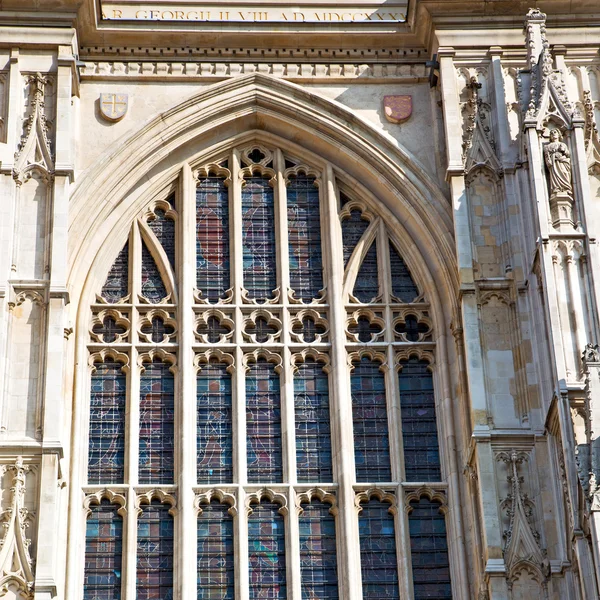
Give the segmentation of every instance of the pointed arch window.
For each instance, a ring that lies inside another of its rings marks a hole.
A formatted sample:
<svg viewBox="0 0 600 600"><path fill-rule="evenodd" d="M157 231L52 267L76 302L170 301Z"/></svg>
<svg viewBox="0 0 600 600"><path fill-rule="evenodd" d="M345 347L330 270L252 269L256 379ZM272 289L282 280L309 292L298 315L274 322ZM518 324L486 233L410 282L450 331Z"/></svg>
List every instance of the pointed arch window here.
<svg viewBox="0 0 600 600"><path fill-rule="evenodd" d="M362 599L397 598L413 587L416 600L426 597L435 582L441 598L449 598L451 583L446 575L432 576L429 558L448 564L444 515L426 507L423 498L405 515L404 496L425 483L436 499L445 497L443 450L436 415L434 318L417 274L419 268L387 210L321 159L310 164L290 151L259 142L239 145L201 164L184 165L181 174L139 212L126 237L114 242L114 259L103 284L94 289L90 327L89 446L84 494L118 493L133 505L126 507L127 534L121 538L122 556L135 556L136 572L126 572L123 590L130 594L136 578L137 598L168 600L180 588L199 599L248 597L279 599L299 590L302 597L335 600L345 595L345 580L337 578L361 557ZM196 568L173 569L179 548L196 549ZM413 583L398 567L398 554L412 543ZM94 564L90 558L83 578L94 579ZM430 526L436 535L421 535ZM116 537L120 520L110 529Z"/></svg>

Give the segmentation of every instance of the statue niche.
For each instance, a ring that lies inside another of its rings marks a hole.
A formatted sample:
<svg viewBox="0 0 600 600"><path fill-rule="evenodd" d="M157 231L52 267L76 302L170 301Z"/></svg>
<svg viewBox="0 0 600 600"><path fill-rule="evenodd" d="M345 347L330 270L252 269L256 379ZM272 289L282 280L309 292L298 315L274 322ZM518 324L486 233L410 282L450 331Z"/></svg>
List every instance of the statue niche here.
<svg viewBox="0 0 600 600"><path fill-rule="evenodd" d="M553 227L561 231L574 229L573 216L573 195L571 155L568 147L562 140L562 136L559 130L551 129L549 136L550 141L544 147L544 158L548 177L550 192L550 209Z"/></svg>

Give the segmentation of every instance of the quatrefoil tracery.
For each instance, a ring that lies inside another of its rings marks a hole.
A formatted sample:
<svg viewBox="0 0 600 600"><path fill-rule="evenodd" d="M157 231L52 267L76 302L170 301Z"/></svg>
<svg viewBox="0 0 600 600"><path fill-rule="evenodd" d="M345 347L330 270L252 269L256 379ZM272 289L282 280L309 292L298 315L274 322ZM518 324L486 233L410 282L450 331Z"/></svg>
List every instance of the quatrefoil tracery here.
<svg viewBox="0 0 600 600"><path fill-rule="evenodd" d="M431 340L431 324L429 319L424 313L412 311L402 313L394 320L393 325L396 336L399 340L409 342L422 342Z"/></svg>
<svg viewBox="0 0 600 600"><path fill-rule="evenodd" d="M93 316L91 331L90 332L92 339L104 343L119 343L127 341L128 334L130 327L130 321L120 312L113 309L107 309Z"/></svg>
<svg viewBox="0 0 600 600"><path fill-rule="evenodd" d="M347 334L350 341L361 343L370 343L380 341L384 338L385 322L381 315L377 314L370 310L366 309L362 309L353 313L347 320Z"/></svg>
<svg viewBox="0 0 600 600"><path fill-rule="evenodd" d="M258 310L252 312L244 321L243 335L246 340L255 343L270 343L279 341L282 328L282 323L276 316L265 310Z"/></svg>
<svg viewBox="0 0 600 600"><path fill-rule="evenodd" d="M315 310L302 310L292 317L291 326L291 336L294 341L306 343L319 343L327 340L328 329L327 322L320 313Z"/></svg>
<svg viewBox="0 0 600 600"><path fill-rule="evenodd" d="M197 317L196 328L196 336L201 342L214 344L228 342L232 340L234 328L234 322L227 314L214 308L213 310L202 313Z"/></svg>
<svg viewBox="0 0 600 600"><path fill-rule="evenodd" d="M141 319L138 332L139 336L141 342L152 343L163 343L172 342L175 340L177 328L175 320L171 314L165 310L161 309L155 309L141 315Z"/></svg>

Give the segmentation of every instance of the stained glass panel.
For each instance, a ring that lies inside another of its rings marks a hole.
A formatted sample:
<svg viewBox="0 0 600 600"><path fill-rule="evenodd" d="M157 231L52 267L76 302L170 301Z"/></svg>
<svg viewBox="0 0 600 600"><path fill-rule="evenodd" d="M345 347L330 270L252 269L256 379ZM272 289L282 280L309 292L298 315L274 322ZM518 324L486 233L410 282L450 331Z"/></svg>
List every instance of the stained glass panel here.
<svg viewBox="0 0 600 600"><path fill-rule="evenodd" d="M419 481L428 482L441 480L441 471L434 395L433 378L427 361L421 361L416 358L399 362L402 368L399 372L400 400L406 477L407 481Z"/></svg>
<svg viewBox="0 0 600 600"><path fill-rule="evenodd" d="M404 261L392 243L390 242L389 246L390 258L391 282L392 294L402 302L409 303L415 300L420 294Z"/></svg>
<svg viewBox="0 0 600 600"><path fill-rule="evenodd" d="M282 462L281 416L280 393L280 381L279 374L275 372L274 365L260 358L256 363L250 363L246 378L246 402L248 481L252 483L281 482L283 477Z"/></svg>
<svg viewBox="0 0 600 600"><path fill-rule="evenodd" d="M243 262L243 271L244 285L250 298L260 300L271 299L273 290L277 287L276 269L275 221L274 212L274 191L268 180L258 177L245 178L246 183L242 191Z"/></svg>
<svg viewBox="0 0 600 600"><path fill-rule="evenodd" d="M197 475L198 483L205 484L228 483L233 481L232 464L233 441L232 436L232 392L231 375L227 372L228 364L212 361L208 364L202 366L197 376Z"/></svg>
<svg viewBox="0 0 600 600"><path fill-rule="evenodd" d="M391 469L384 373L380 369L380 364L364 356L360 362L356 363L351 376L351 393L352 399L356 476L357 482L374 482L391 481Z"/></svg>
<svg viewBox="0 0 600 600"><path fill-rule="evenodd" d="M319 207L319 191L312 178L301 176L290 180L287 191L290 284L296 298L308 302L317 297L323 286L321 235Z"/></svg>
<svg viewBox="0 0 600 600"><path fill-rule="evenodd" d="M197 596L198 600L234 600L234 535L233 518L228 512L230 507L213 500L209 505L202 505L202 512L198 518L197 556L198 564L198 591Z"/></svg>
<svg viewBox="0 0 600 600"><path fill-rule="evenodd" d="M208 177L199 181L196 193L196 251L197 287L203 297L214 303L225 296L226 291L230 288L230 279L229 208L228 191L223 178L213 177Z"/></svg>
<svg viewBox="0 0 600 600"><path fill-rule="evenodd" d="M122 371L122 364L108 360L102 363L97 363L91 378L88 468L88 484L95 484L124 483L125 414L126 408L126 375Z"/></svg>
<svg viewBox="0 0 600 600"><path fill-rule="evenodd" d="M107 279L102 289L101 296L109 303L116 303L128 295L128 276L129 254L129 244L127 242L119 253L108 274Z"/></svg>
<svg viewBox="0 0 600 600"><path fill-rule="evenodd" d="M90 506L90 515L87 520L86 527L86 535L84 581L83 600L117 600L121 599L122 549L122 541L123 521L121 516L117 514L118 507L111 503L107 499L103 499L100 504Z"/></svg>
<svg viewBox="0 0 600 600"><path fill-rule="evenodd" d="M149 226L154 233L161 244L167 256L172 267L175 268L175 223L172 218L167 218L164 210L160 209L154 210L155 218L149 221Z"/></svg>
<svg viewBox="0 0 600 600"><path fill-rule="evenodd" d="M249 573L250 581L249 599L284 600L287 594L286 589L285 539L283 516L278 513L280 506L274 503L263 502L252 507L252 512L248 518Z"/></svg>
<svg viewBox="0 0 600 600"><path fill-rule="evenodd" d="M336 541L335 520L330 511L331 506L326 503L318 501L302 504L303 511L299 518L300 552L301 578L302 598L306 600L338 600L338 585L336 553Z"/></svg>
<svg viewBox="0 0 600 600"><path fill-rule="evenodd" d="M350 212L350 216L342 221L343 254L344 262L344 266L346 266L357 244L369 226L369 221L362 218L362 214L360 210L354 209Z"/></svg>
<svg viewBox="0 0 600 600"><path fill-rule="evenodd" d="M446 532L445 517L440 511L440 505L425 498L421 498L418 502L414 501L410 503L412 509L409 515L409 525L414 592L414 600L450 600L452 596L449 560Z"/></svg>
<svg viewBox="0 0 600 600"><path fill-rule="evenodd" d="M142 506L142 512L138 519L137 542L137 579L136 584L137 600L173 600L173 564L174 532L173 519L169 512L170 506L162 504L159 500L153 499L149 505Z"/></svg>
<svg viewBox="0 0 600 600"><path fill-rule="evenodd" d="M375 240L364 257L356 278L354 287L353 294L360 302L367 303L374 301L379 295L379 286L377 252L377 245Z"/></svg>
<svg viewBox="0 0 600 600"><path fill-rule="evenodd" d="M322 365L311 359L299 365L294 378L295 420L297 469L297 478L299 482L313 482L324 483L333 481L329 400L328 375L323 370Z"/></svg>
<svg viewBox="0 0 600 600"><path fill-rule="evenodd" d="M167 296L167 292L155 261L152 255L143 241L142 243L142 265L141 263L142 279L141 283L142 289L142 295L153 303L157 303Z"/></svg>
<svg viewBox="0 0 600 600"><path fill-rule="evenodd" d="M140 376L140 421L139 444L139 483L144 484L173 483L174 473L174 375L169 371L170 365L156 359L151 363L144 363L145 372Z"/></svg>
<svg viewBox="0 0 600 600"><path fill-rule="evenodd" d="M371 500L363 505L359 517L359 527L363 600L395 600L399 598L398 566L397 562L394 517L389 511L390 505L376 500Z"/></svg>

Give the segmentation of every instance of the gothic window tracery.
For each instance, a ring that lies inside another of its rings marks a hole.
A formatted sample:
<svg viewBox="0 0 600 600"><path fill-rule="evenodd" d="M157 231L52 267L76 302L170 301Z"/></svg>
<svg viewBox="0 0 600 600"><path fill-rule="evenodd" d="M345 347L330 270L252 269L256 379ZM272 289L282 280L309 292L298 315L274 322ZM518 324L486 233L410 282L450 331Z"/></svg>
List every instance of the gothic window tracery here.
<svg viewBox="0 0 600 600"><path fill-rule="evenodd" d="M90 326L89 448L85 494L96 494L109 487L123 494L129 504L115 519L104 501L88 517L87 545L94 549L97 519L106 519L115 538L113 562L126 552L135 554L135 573L127 569L98 596L101 600L176 598L183 574L174 566L179 546L194 547L197 574L192 583L197 599L288 598L299 592L304 599L334 600L345 596L338 574L360 561L363 599L416 597L439 589L440 598L451 598L444 514L427 512L427 500L412 501L411 511L399 509L417 483L444 498L445 489L436 415L434 344L427 300L404 260L391 220L378 212L380 208L336 180L327 186L324 166L311 165L279 149L257 144L234 149L210 162L191 168L161 196L152 199L136 220L97 293ZM355 540L337 539L341 514L356 519ZM445 572L435 580L427 579L426 557L432 555ZM84 576L88 588L98 574L92 549ZM413 544L414 583L401 567ZM184 223L181 215L191 215L192 223Z"/></svg>

